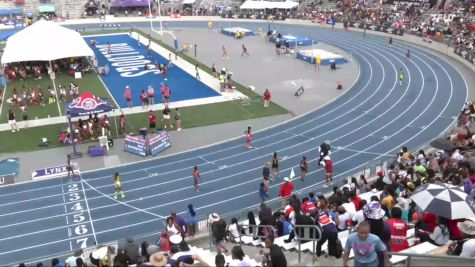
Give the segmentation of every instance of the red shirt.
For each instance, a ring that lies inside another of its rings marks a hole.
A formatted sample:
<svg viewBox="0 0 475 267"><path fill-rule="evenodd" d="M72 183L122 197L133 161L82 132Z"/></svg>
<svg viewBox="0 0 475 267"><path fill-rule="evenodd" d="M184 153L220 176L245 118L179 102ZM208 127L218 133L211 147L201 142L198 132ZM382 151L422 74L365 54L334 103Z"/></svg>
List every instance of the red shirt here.
<svg viewBox="0 0 475 267"><path fill-rule="evenodd" d="M149 123L151 124L156 122L156 115L154 113L150 113L149 116Z"/></svg>
<svg viewBox="0 0 475 267"><path fill-rule="evenodd" d="M400 219L391 218L393 219L388 219L387 222L388 223L390 227L391 237L391 241L390 243L392 252L398 252L403 250L409 248L409 245L407 239L407 226L406 222L405 222Z"/></svg>
<svg viewBox="0 0 475 267"><path fill-rule="evenodd" d="M290 197L292 194L292 190L294 189L294 185L290 182L286 182L282 184L280 188L279 195L281 197Z"/></svg>
<svg viewBox="0 0 475 267"><path fill-rule="evenodd" d="M332 160L326 160L325 163L325 169L326 173L333 173L333 164Z"/></svg>
<svg viewBox="0 0 475 267"><path fill-rule="evenodd" d="M458 221L459 222L463 222L465 220L463 219L458 219L456 220L448 220L447 222L449 230L453 238L453 239L457 240L461 240L462 238L462 234L460 230L457 226Z"/></svg>
<svg viewBox="0 0 475 267"><path fill-rule="evenodd" d="M428 231L432 233L434 230L437 224L437 217L435 214L427 212L425 212L422 216L421 221L427 223L428 225Z"/></svg>
<svg viewBox="0 0 475 267"><path fill-rule="evenodd" d="M267 92L264 92L263 96L264 100L270 100L271 99L271 95L269 91L265 91Z"/></svg>
<svg viewBox="0 0 475 267"><path fill-rule="evenodd" d="M302 211L305 213L312 213L316 212L317 209L314 203L310 201L305 201L301 206Z"/></svg>
<svg viewBox="0 0 475 267"><path fill-rule="evenodd" d="M359 196L355 196L357 197L351 201L354 205L357 212L358 211L361 209L360 203L361 199Z"/></svg>

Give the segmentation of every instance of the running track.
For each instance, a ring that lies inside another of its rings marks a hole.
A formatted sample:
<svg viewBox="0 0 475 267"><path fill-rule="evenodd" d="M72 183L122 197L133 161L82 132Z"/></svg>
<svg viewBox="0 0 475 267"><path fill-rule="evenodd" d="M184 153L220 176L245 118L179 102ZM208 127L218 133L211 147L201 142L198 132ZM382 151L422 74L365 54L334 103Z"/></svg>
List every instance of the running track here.
<svg viewBox="0 0 475 267"><path fill-rule="evenodd" d="M412 59L408 62L403 61L408 46L397 42L390 49L385 38L367 37L363 39L362 34L324 29L292 26L279 26L279 30L288 31L313 38L351 52L360 65L360 78L344 95L320 109L276 127L254 134L254 150L246 150L242 138L192 151L131 165L122 166L116 170L100 170L82 174L82 179L71 181L64 179L55 179L17 185L0 189L0 265L4 266L73 250L83 245L92 246L94 242L101 243L121 239L163 229L163 220L173 210L180 212L185 211L188 204L193 203L199 216L203 217L212 212L224 213L255 205L258 201L257 191L263 163L269 161L273 152L278 151L281 158L281 175L288 175L291 167L296 167L304 153L310 160L310 169L306 182L294 181L297 189L318 190L323 179L322 169L315 168L316 153L315 148L327 138L332 141L335 178L344 178L361 170L368 162L385 158L388 153L393 155L404 145L413 150L425 144L446 130L454 120L466 100L467 87L463 78L450 64L429 51L411 46ZM122 183L127 195L125 202L112 200L112 171L119 171L122 175ZM193 165L199 165L202 176L201 193L195 193L192 188L192 169ZM398 82L398 70L402 67L406 70L406 80L402 87ZM278 183L271 188L271 197L276 198L278 187ZM255 29L261 25L243 24L239 24ZM198 24L184 23L180 26L195 26Z"/></svg>

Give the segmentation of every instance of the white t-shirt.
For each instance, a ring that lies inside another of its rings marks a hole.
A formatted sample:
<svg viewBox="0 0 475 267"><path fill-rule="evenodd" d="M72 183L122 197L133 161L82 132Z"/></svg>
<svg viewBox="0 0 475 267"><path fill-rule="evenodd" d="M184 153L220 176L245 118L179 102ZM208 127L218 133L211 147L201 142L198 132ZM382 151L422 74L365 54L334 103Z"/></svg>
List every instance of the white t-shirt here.
<svg viewBox="0 0 475 267"><path fill-rule="evenodd" d="M104 247L102 247L92 252L92 256L94 259L101 260L105 259L105 258L107 255L108 251L108 247L106 246Z"/></svg>
<svg viewBox="0 0 475 267"><path fill-rule="evenodd" d="M337 224L338 229L342 230L346 230L347 228L346 221L350 219L350 214L347 212L346 212L343 214L338 215L338 226Z"/></svg>
<svg viewBox="0 0 475 267"><path fill-rule="evenodd" d="M232 267L236 267L234 266L241 267L251 267L251 263L245 258L244 257L242 261L241 261L237 259L234 259L229 262L229 266Z"/></svg>
<svg viewBox="0 0 475 267"><path fill-rule="evenodd" d="M66 264L71 267L75 267L77 266L76 263L76 259L79 258L75 256L71 256L69 257L65 260L65 262ZM84 262L84 257L83 260Z"/></svg>
<svg viewBox="0 0 475 267"><path fill-rule="evenodd" d="M475 257L475 239L469 239L463 244L462 251L460 255L460 256L465 257Z"/></svg>
<svg viewBox="0 0 475 267"><path fill-rule="evenodd" d="M230 224L228 229L231 234L232 237L235 238L239 238L240 234L238 229L237 224L233 223L235 224Z"/></svg>
<svg viewBox="0 0 475 267"><path fill-rule="evenodd" d="M168 233L169 231L170 235L180 234L180 231L174 226L176 225L168 226L167 224L167 231Z"/></svg>
<svg viewBox="0 0 475 267"><path fill-rule="evenodd" d="M361 210L357 211L355 215L354 215L352 219L353 221L357 221L358 224L363 221L365 220L362 208Z"/></svg>

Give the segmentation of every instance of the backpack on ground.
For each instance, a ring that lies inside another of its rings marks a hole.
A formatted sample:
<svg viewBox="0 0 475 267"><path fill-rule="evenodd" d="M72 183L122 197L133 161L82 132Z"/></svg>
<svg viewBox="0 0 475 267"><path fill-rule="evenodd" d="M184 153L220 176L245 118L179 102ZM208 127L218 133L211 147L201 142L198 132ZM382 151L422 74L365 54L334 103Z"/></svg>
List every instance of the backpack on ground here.
<svg viewBox="0 0 475 267"><path fill-rule="evenodd" d="M334 256L338 259L341 258L343 251L343 249L341 241L337 238L336 240L335 251L335 255L332 256Z"/></svg>

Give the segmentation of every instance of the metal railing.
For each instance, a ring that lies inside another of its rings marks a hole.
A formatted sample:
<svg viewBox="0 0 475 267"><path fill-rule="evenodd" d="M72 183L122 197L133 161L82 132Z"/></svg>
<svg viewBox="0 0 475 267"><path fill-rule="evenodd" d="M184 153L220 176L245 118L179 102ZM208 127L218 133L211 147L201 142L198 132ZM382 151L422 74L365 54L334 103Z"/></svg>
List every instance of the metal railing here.
<svg viewBox="0 0 475 267"><path fill-rule="evenodd" d="M449 266L450 263L452 267L453 266L473 266L474 262L474 259L465 257L458 256L440 255L421 254L411 253L407 253L389 252L389 255L398 256L406 256L405 265L406 267L410 267L414 260L418 258L430 261L430 262L420 264L416 264L416 266ZM441 265L435 265L435 263L439 263Z"/></svg>
<svg viewBox="0 0 475 267"><path fill-rule="evenodd" d="M315 252L316 246L316 242L319 242L322 236L321 228L315 225L295 225L294 228L296 238L297 236L298 244L298 261L300 264L301 260L301 244L304 242L312 242L312 263L315 264L315 258L316 250Z"/></svg>

